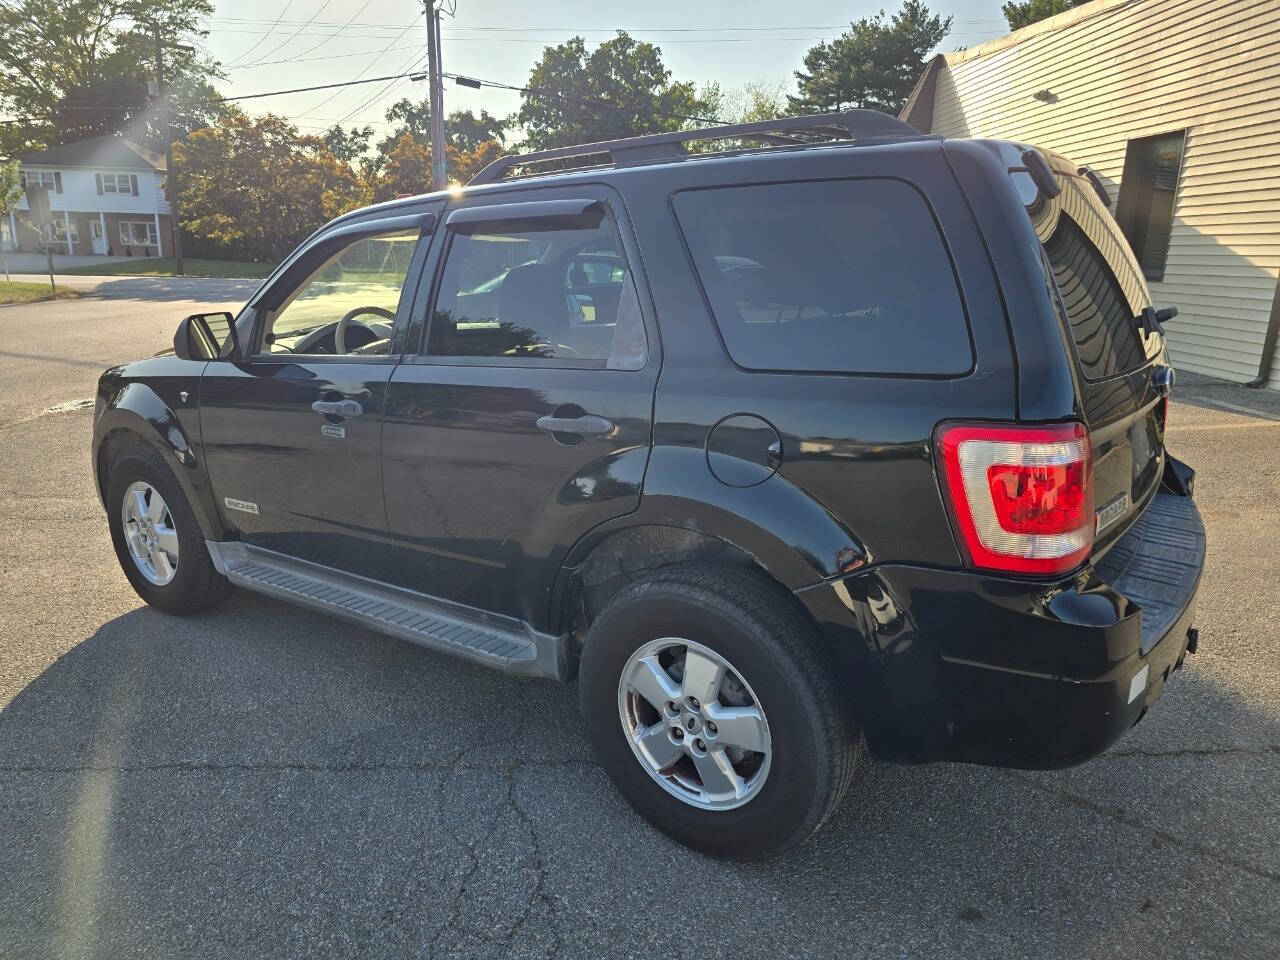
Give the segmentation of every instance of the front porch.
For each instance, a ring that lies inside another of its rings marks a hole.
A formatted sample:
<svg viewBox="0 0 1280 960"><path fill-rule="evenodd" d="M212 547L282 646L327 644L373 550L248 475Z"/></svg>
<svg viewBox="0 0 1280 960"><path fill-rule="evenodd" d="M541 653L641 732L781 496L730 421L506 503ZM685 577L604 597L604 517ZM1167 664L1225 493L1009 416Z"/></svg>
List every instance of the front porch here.
<svg viewBox="0 0 1280 960"><path fill-rule="evenodd" d="M33 253L42 251L46 243L53 246L55 254L61 253L68 257L153 257L169 255L170 249L170 217L166 214L128 214L53 210L50 231L43 236L29 224L14 216L10 216L9 235L16 238L16 251Z"/></svg>

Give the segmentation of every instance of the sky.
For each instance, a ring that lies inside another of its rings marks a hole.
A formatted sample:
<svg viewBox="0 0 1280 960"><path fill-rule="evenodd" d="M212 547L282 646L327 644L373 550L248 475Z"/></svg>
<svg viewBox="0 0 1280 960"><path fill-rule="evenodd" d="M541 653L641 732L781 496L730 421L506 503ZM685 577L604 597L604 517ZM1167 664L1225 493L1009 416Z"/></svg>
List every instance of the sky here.
<svg viewBox="0 0 1280 960"><path fill-rule="evenodd" d="M882 6L874 0L845 3L820 0L720 3L661 0L613 5L577 0L538 4L493 0L449 0L442 21L443 70L512 85L522 84L544 48L580 34L592 48L621 29L659 46L674 81L717 82L728 92L752 80L783 81L794 91L793 75L809 46L838 36L852 20L875 14ZM408 0L216 0L203 48L222 63L228 79L218 84L224 95L233 96L425 69L425 24L421 4ZM400 98L425 99L427 83L404 79L333 90L284 95L240 102L249 112L272 112L292 119L303 133L317 133L335 123L372 125L380 135L388 129L383 115L386 107ZM928 5L934 12L953 17L952 31L939 48L944 51L973 46L1008 32L997 0L939 0ZM518 92L467 88L445 81L445 111L482 108L500 117L519 108Z"/></svg>

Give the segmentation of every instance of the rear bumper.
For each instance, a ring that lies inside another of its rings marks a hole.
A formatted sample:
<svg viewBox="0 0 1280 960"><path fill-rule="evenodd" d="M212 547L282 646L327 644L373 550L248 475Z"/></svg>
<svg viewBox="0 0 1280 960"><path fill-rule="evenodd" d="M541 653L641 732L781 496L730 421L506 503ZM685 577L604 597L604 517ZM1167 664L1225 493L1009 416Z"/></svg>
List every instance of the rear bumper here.
<svg viewBox="0 0 1280 960"><path fill-rule="evenodd" d="M1103 752L1146 714L1186 655L1205 554L1204 528L1193 499L1163 491L1101 561L1071 579L1050 584L1005 580L977 573L885 566L798 593L819 621L849 683L871 746L879 755L908 760L955 760L1029 768L1067 767Z"/></svg>

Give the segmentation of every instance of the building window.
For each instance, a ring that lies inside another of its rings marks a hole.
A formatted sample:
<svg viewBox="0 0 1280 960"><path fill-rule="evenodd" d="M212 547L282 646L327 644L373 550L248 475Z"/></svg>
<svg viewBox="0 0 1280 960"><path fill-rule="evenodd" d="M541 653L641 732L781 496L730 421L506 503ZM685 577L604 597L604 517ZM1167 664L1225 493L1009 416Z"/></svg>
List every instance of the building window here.
<svg viewBox="0 0 1280 960"><path fill-rule="evenodd" d="M23 171L23 181L24 187L31 186L44 186L51 192L56 192L57 186L57 178L55 173L50 171Z"/></svg>
<svg viewBox="0 0 1280 960"><path fill-rule="evenodd" d="M65 244L68 238L67 233L67 221L55 215L55 219L45 225L43 237L46 242ZM78 224L73 218L70 222L70 239L73 244L79 244Z"/></svg>
<svg viewBox="0 0 1280 960"><path fill-rule="evenodd" d="M98 173L96 177L99 194L124 195L137 195L136 185L137 181L136 175L128 174Z"/></svg>
<svg viewBox="0 0 1280 960"><path fill-rule="evenodd" d="M118 224L121 243L127 246L158 246L157 234L155 224L149 221L123 221Z"/></svg>
<svg viewBox="0 0 1280 960"><path fill-rule="evenodd" d="M1128 141L1116 217L1148 280L1159 281L1163 279L1171 234L1178 181L1185 145L1185 131Z"/></svg>

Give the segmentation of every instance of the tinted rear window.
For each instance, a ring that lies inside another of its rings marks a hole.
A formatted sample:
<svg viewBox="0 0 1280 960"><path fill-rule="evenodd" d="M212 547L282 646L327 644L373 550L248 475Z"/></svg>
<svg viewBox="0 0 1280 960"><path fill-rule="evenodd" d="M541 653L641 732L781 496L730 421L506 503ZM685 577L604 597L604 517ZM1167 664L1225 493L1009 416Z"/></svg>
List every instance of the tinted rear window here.
<svg viewBox="0 0 1280 960"><path fill-rule="evenodd" d="M1028 174L1014 171L1013 178L1041 242L1051 274L1061 298L1060 308L1073 339L1082 373L1090 379L1100 379L1138 369L1159 349L1154 336L1145 339L1135 319L1151 302L1141 271L1117 223L1086 180L1075 176L1060 176L1061 192L1056 199L1040 194Z"/></svg>
<svg viewBox="0 0 1280 960"><path fill-rule="evenodd" d="M749 369L933 375L959 375L971 369L973 358L969 332L955 274L936 224L920 193L899 180L870 179L717 188L682 192L675 197L675 210L728 352L736 364Z"/></svg>

